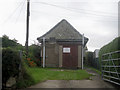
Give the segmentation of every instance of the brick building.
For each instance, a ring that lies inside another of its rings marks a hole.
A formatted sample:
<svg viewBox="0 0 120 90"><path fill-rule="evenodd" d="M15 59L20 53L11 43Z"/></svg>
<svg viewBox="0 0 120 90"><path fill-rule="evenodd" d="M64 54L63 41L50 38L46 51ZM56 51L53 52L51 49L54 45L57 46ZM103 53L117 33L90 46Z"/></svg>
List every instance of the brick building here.
<svg viewBox="0 0 120 90"><path fill-rule="evenodd" d="M43 45L43 36L45 39L45 66L48 67L55 67L72 68L81 68L82 60L82 35L68 22L64 19L61 21L45 34L42 36L37 38L37 39L41 44L42 47ZM88 42L88 38L84 37L84 48L86 44ZM42 55L41 55L42 57L44 56Z"/></svg>

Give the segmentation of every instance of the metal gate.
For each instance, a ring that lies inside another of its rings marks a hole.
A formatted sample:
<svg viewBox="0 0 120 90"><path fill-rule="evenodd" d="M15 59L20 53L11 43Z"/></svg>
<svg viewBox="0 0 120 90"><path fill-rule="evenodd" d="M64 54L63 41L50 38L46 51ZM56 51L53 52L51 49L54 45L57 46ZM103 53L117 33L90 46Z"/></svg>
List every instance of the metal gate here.
<svg viewBox="0 0 120 90"><path fill-rule="evenodd" d="M104 80L115 84L120 85L120 51L114 51L116 52L112 52L104 54L102 56L101 64L102 78Z"/></svg>

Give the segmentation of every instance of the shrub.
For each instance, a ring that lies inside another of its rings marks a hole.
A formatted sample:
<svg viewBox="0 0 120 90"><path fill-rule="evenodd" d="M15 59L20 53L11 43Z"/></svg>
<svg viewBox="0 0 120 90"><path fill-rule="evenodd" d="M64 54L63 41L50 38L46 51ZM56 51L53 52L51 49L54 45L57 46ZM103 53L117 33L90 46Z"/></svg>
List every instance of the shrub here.
<svg viewBox="0 0 120 90"><path fill-rule="evenodd" d="M13 50L9 48L5 48L7 49L2 49L2 84L3 88L6 87L6 83L9 78L12 77L18 76L19 72L19 68L20 58L18 52Z"/></svg>
<svg viewBox="0 0 120 90"><path fill-rule="evenodd" d="M40 54L41 49L40 46L34 44L30 46L29 47L29 53L28 57L29 57L31 62L32 60L37 66L41 66L41 56L40 58L41 52Z"/></svg>
<svg viewBox="0 0 120 90"><path fill-rule="evenodd" d="M28 70L29 72L29 68L25 61L25 58L23 58L22 63L21 76L17 82L15 86L16 86L16 89L25 88L30 86L35 83L34 82L34 81L32 77L31 78L31 74L29 74Z"/></svg>
<svg viewBox="0 0 120 90"><path fill-rule="evenodd" d="M32 58L27 58L27 62L26 60L27 65L31 67L35 67L36 65L36 63L32 60L30 59Z"/></svg>

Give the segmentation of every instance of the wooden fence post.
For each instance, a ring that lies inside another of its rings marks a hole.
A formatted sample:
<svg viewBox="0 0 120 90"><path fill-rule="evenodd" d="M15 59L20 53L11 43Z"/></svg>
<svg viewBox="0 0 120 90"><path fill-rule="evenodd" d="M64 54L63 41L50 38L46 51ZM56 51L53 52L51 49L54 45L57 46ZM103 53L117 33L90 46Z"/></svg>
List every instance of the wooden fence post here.
<svg viewBox="0 0 120 90"><path fill-rule="evenodd" d="M19 51L20 59L19 70L19 74L18 79L21 79L22 77L22 58L23 54L21 50Z"/></svg>

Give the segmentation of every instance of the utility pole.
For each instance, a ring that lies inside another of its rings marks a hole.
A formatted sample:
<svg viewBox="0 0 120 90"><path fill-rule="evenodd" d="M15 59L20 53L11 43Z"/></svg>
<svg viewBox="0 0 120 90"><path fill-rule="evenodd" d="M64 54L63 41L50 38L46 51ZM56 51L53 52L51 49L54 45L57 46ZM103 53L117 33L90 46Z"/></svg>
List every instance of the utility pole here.
<svg viewBox="0 0 120 90"><path fill-rule="evenodd" d="M28 58L28 44L29 32L29 22L30 10L30 0L27 0L27 13L26 26L26 41L25 45L26 49L26 58Z"/></svg>
<svg viewBox="0 0 120 90"><path fill-rule="evenodd" d="M84 66L84 64L83 66L84 62L84 33L82 36L82 70Z"/></svg>
<svg viewBox="0 0 120 90"><path fill-rule="evenodd" d="M45 66L45 37L43 37L43 69Z"/></svg>

